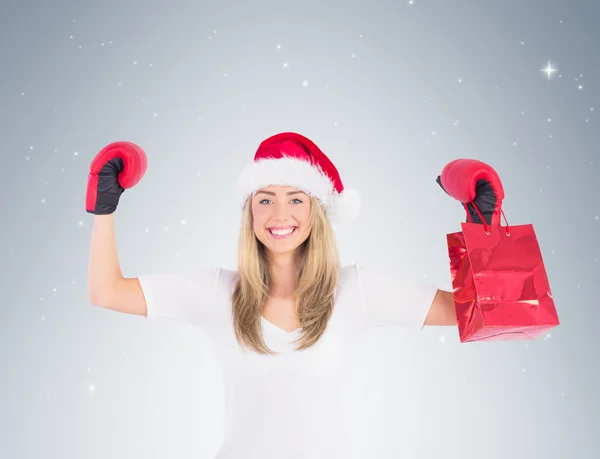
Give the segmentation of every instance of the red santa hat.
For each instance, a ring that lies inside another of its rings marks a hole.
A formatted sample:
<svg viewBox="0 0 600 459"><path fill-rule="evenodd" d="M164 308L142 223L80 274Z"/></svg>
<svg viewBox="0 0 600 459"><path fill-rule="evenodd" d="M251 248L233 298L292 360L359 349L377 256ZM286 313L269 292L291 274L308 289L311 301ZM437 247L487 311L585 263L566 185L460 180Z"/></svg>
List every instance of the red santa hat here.
<svg viewBox="0 0 600 459"><path fill-rule="evenodd" d="M299 134L291 132L285 132L269 137L259 145L254 157L254 161L246 166L238 180L236 188L236 199L242 208L249 197L260 189L271 185L288 186L300 189L308 195L318 197L326 211L331 223L342 223L354 220L359 214L361 203L359 194L355 191L344 187L337 169L325 154L309 139Z"/></svg>

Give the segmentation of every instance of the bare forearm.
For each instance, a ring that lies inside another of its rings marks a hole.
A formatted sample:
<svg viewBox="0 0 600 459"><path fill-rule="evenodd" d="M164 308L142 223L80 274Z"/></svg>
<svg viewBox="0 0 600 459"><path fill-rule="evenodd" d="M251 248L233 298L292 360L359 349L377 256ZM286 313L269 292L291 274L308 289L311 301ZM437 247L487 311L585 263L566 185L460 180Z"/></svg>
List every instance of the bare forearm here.
<svg viewBox="0 0 600 459"><path fill-rule="evenodd" d="M114 224L114 214L107 215L95 215L94 219L89 260L88 285L88 294L90 302L96 302L102 299L104 293L108 291L115 281L123 277L121 271L118 257Z"/></svg>

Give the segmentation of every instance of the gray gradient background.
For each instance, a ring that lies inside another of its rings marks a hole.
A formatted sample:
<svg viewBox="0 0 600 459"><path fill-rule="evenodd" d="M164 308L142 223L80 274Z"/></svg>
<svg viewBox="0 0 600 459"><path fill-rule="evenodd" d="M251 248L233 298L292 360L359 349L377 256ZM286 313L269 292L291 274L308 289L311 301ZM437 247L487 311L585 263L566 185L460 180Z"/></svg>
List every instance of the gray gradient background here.
<svg viewBox="0 0 600 459"><path fill-rule="evenodd" d="M349 409L360 450L369 458L600 458L600 358L598 354L600 257L598 196L600 121L599 3L590 1L414 1L258 2L54 1L36 1L2 2L0 36L2 262L0 333L0 457L10 459L211 458L221 441L222 385L214 353L201 329L173 321L150 321L93 307L87 301L87 267L93 216L83 210L89 163L102 146L116 140L131 140L144 148L149 158L148 172L139 185L124 194L115 217L119 255L124 276L185 271L212 266L234 267L240 213L233 200L233 183L263 137L288 129L313 137L337 165L347 186L361 190L365 207L357 223L337 229L343 261L369 263L397 270L399 275L451 288L445 234L460 230L464 210L439 189L434 179L449 160L469 156L489 163L501 174L506 192L504 209L510 225L532 223L536 229L562 325L535 341L460 344L456 328L427 328L421 333L389 328L370 332L346 393L354 400ZM550 80L541 70L550 59L558 70Z"/></svg>

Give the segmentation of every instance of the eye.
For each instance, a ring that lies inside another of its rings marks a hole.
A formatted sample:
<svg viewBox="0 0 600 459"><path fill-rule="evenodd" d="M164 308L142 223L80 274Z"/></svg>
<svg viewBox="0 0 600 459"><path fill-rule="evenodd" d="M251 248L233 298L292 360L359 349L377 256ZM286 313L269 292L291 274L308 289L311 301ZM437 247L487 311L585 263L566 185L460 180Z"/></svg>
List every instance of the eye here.
<svg viewBox="0 0 600 459"><path fill-rule="evenodd" d="M259 200L259 204L262 204L266 201L270 201L268 199L264 199L260 201Z"/></svg>
<svg viewBox="0 0 600 459"><path fill-rule="evenodd" d="M298 201L298 203L300 203L304 202L299 199L295 198L295 199L292 200L294 201Z"/></svg>

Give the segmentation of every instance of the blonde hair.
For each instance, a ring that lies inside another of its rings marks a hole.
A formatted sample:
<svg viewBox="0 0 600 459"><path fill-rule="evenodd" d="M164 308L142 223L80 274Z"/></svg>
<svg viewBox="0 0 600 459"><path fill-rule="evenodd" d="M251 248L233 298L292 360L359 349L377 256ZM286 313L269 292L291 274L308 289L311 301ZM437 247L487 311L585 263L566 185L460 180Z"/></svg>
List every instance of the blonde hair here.
<svg viewBox="0 0 600 459"><path fill-rule="evenodd" d="M297 350L302 350L313 346L325 331L333 310L335 293L339 272L339 256L334 231L327 215L319 199L313 196L310 201L310 233L303 245L296 282L295 298L297 311L303 332L297 342ZM246 346L260 354L278 354L268 348L262 337L262 310L271 288L271 281L268 262L264 246L254 234L251 197L247 200L242 213L238 246L238 277L232 296L232 312L235 335L239 345Z"/></svg>

